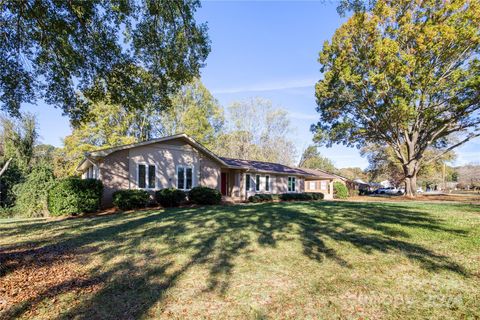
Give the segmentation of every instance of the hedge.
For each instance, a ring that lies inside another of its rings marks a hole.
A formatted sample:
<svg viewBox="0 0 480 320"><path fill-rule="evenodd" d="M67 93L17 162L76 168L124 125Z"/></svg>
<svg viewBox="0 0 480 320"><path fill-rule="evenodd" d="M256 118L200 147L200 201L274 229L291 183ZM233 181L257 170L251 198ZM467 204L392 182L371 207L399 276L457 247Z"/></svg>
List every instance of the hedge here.
<svg viewBox="0 0 480 320"><path fill-rule="evenodd" d="M285 193L280 195L280 200L285 201L303 201L322 200L325 196L321 193Z"/></svg>
<svg viewBox="0 0 480 320"><path fill-rule="evenodd" d="M149 202L150 196L147 191L143 190L131 189L125 190L119 190L113 193L113 205L118 208L122 210L128 210L141 208L145 208Z"/></svg>
<svg viewBox="0 0 480 320"><path fill-rule="evenodd" d="M183 191L178 189L172 188L165 188L167 189L162 189L155 192L155 199L159 205L160 204L163 207L176 207L180 205L181 203L185 201L186 197L186 193Z"/></svg>
<svg viewBox="0 0 480 320"><path fill-rule="evenodd" d="M336 181L338 182L334 182L333 186L334 192L334 198L341 199L347 199L349 195L348 189L343 183Z"/></svg>
<svg viewBox="0 0 480 320"><path fill-rule="evenodd" d="M188 194L188 197L191 202L202 205L210 205L219 204L221 201L221 194L219 190L201 186L199 186L191 189Z"/></svg>
<svg viewBox="0 0 480 320"><path fill-rule="evenodd" d="M278 200L287 201L307 201L322 200L325 196L321 193L285 193L280 195L274 194L257 194L249 197L248 200L254 203L262 202L266 202Z"/></svg>
<svg viewBox="0 0 480 320"><path fill-rule="evenodd" d="M80 213L97 211L100 207L100 203L103 191L103 185L100 180L92 179L67 178L58 182L49 190L48 195L47 204L50 214L55 216L64 215L75 215Z"/></svg>

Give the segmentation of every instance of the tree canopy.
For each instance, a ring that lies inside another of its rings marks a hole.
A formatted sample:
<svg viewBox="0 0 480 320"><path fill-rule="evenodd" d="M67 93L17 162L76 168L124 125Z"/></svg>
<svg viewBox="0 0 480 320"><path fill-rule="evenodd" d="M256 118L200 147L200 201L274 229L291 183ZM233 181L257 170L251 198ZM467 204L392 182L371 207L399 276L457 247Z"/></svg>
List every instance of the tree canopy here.
<svg viewBox="0 0 480 320"><path fill-rule="evenodd" d="M228 157L280 163L288 165L292 165L295 161L296 153L295 145L290 138L292 130L286 111L280 108L274 108L270 100L258 98L254 98L235 102L229 108L227 114L227 121L225 133L220 136L214 149L217 154Z"/></svg>
<svg viewBox="0 0 480 320"><path fill-rule="evenodd" d="M61 108L75 124L84 118L92 104L104 101L134 110L147 105L159 110L170 105L170 95L197 75L210 50L205 24L197 24L193 15L201 3L197 0L181 0L163 1L159 0L65 1L42 0L32 1L5 0L0 3L0 98L1 108L13 115L19 115L21 103L32 103L43 98L47 103Z"/></svg>
<svg viewBox="0 0 480 320"><path fill-rule="evenodd" d="M335 173L336 169L332 161L326 157L322 156L317 147L313 145L306 147L303 153L299 162L299 167L314 169L320 169L331 173Z"/></svg>
<svg viewBox="0 0 480 320"><path fill-rule="evenodd" d="M360 147L372 143L386 144L391 148L402 167L408 195L412 195L416 189L416 177L421 166L425 163L424 154L430 147L439 150L438 157L475 137L480 136L480 63L478 56L480 49L480 1L406 1L381 0L375 2L370 11L356 11L349 20L336 31L331 41L324 44L318 61L322 64L323 79L316 84L316 95L320 120L312 126L316 142L329 145L336 143ZM436 161L435 157L427 161Z"/></svg>

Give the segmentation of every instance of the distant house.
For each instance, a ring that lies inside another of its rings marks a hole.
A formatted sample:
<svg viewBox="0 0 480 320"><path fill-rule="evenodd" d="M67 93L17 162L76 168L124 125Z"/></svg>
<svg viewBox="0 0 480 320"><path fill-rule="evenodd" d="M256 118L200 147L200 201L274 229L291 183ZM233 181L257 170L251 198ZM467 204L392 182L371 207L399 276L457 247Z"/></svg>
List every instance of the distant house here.
<svg viewBox="0 0 480 320"><path fill-rule="evenodd" d="M185 134L180 134L172 136L165 137L143 142L94 151L87 154L77 169L83 178L93 178L101 180L104 186L102 204L105 208L112 205L112 195L116 190L125 189L142 189L150 191L171 187L187 191L196 186L200 185L218 189L226 199L234 201L242 201L247 200L249 196L259 193L268 193L277 194L293 192L323 192L327 199L332 198L332 182L336 177L319 171L295 168L275 163L219 157Z"/></svg>

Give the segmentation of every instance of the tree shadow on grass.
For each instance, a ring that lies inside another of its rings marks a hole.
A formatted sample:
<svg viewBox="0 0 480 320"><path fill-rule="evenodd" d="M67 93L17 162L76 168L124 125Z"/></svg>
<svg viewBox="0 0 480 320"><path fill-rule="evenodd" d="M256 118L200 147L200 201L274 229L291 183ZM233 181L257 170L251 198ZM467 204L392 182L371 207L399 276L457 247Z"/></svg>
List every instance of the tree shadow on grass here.
<svg viewBox="0 0 480 320"><path fill-rule="evenodd" d="M53 237L29 242L27 248L13 247L0 249L0 262L4 267L0 279L27 264L32 268L37 263L45 264L52 263L66 254L78 252L86 265L95 257L101 259L101 267L90 271L91 280L101 285L100 289L86 298L77 306L64 313L60 318L137 318L146 314L153 305L162 301L168 289L174 287L180 277L195 266L203 266L209 274L204 290L225 294L229 288L229 280L235 267L235 259L240 256L249 256L249 246L256 245L275 248L280 242L298 241L303 247L303 255L320 263L326 259L333 261L341 268L352 268L351 264L326 243L335 242L349 244L366 253L381 252L394 252L404 256L430 271L444 270L465 276L469 276L462 266L448 258L409 240L409 234L396 226L418 228L435 232L447 232L462 236L466 232L445 227L437 218L404 205L336 202L307 203L284 203L179 209L138 213L134 214L55 222L50 222L45 226L52 231ZM72 285L58 284L58 289L47 288L35 298L11 307L3 314L7 317L17 317L50 296L49 292L66 293ZM42 232L41 225L19 224L16 232ZM95 248L94 252L81 254L81 249Z"/></svg>

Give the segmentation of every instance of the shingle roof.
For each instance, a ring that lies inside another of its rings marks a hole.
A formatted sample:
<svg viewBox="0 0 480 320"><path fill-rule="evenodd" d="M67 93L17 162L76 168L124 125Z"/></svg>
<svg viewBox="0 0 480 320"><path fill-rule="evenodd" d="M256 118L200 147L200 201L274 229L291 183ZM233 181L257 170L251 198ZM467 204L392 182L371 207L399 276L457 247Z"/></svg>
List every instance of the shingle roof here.
<svg viewBox="0 0 480 320"><path fill-rule="evenodd" d="M258 161L252 160L236 159L232 158L220 157L222 160L230 166L249 170L258 171L272 172L284 174L291 174L308 176L310 174L302 170L297 168L293 168L288 166L276 163Z"/></svg>
<svg viewBox="0 0 480 320"><path fill-rule="evenodd" d="M314 169L302 168L300 169L308 173L313 176L320 178L331 179L339 178L339 176L332 174L329 173L322 170Z"/></svg>

